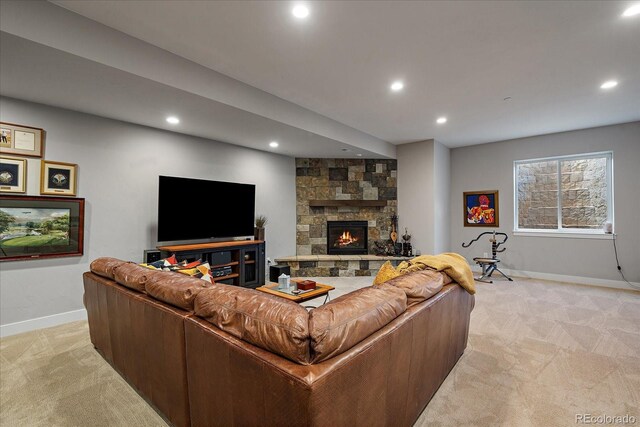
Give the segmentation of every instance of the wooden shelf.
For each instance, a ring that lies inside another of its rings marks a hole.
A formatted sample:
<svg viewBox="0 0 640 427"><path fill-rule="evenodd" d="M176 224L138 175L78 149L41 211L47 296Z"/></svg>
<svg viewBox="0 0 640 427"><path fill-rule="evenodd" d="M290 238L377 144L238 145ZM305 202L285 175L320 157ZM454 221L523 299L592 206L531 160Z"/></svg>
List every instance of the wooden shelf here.
<svg viewBox="0 0 640 427"><path fill-rule="evenodd" d="M235 273L230 274L225 276L213 277L214 282L219 281L235 278L239 277L239 274Z"/></svg>
<svg viewBox="0 0 640 427"><path fill-rule="evenodd" d="M214 281L228 281L237 286L254 288L265 284L265 242L261 240L239 240L235 241L212 242L197 244L169 245L159 247L162 257L176 256L178 261L195 259L208 260L212 265L212 269L226 268L229 274L213 278ZM246 255L250 259L245 259Z"/></svg>
<svg viewBox="0 0 640 427"><path fill-rule="evenodd" d="M161 246L157 247L158 250L172 252L187 251L207 249L212 249L233 247L240 246L253 245L263 243L263 241L257 240L240 240L236 241L216 242L198 244L173 245L171 246Z"/></svg>
<svg viewBox="0 0 640 427"><path fill-rule="evenodd" d="M211 269L224 267L227 266L235 266L239 264L239 262L237 261L233 261L233 262L217 265L215 265L210 267Z"/></svg>
<svg viewBox="0 0 640 427"><path fill-rule="evenodd" d="M387 200L309 200L309 206L339 206L362 207L383 207L387 206Z"/></svg>

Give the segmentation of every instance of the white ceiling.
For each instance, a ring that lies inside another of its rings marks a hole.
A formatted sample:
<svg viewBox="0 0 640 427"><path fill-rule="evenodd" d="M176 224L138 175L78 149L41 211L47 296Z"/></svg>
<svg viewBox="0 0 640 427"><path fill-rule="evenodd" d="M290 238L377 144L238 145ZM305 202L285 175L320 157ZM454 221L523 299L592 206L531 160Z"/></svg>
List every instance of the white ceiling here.
<svg viewBox="0 0 640 427"><path fill-rule="evenodd" d="M454 1L450 2L356 1L307 2L312 14L303 22L291 16L292 1L81 1L59 0L54 3L91 19L277 97L288 102L289 113L275 118L276 111L258 111L247 104L233 106L309 131L310 124L287 122L295 107L324 119L334 119L332 134L317 132L356 151L371 145L371 153L393 157L383 145L384 141L396 144L434 138L450 147L455 147L561 131L640 120L640 18L621 18L622 11L633 2L623 1ZM399 94L388 91L391 80L404 79L406 89ZM603 81L614 78L621 84L607 93L598 87ZM443 114L450 119L446 125L437 125L434 120ZM218 134L217 139L244 144ZM185 133L209 136L187 128ZM220 94L204 95L213 100ZM79 55L89 58L92 52Z"/></svg>

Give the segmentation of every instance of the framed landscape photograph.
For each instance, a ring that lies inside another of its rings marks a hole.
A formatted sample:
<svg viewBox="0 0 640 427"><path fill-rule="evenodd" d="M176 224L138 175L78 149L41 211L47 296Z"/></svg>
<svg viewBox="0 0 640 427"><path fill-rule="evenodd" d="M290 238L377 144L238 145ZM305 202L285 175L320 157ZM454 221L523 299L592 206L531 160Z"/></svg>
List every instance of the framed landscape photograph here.
<svg viewBox="0 0 640 427"><path fill-rule="evenodd" d="M40 193L44 195L76 196L76 180L77 164L41 160L41 188Z"/></svg>
<svg viewBox="0 0 640 427"><path fill-rule="evenodd" d="M7 154L23 156L36 157L41 158L43 154L43 139L44 129L10 123L0 122L0 154Z"/></svg>
<svg viewBox="0 0 640 427"><path fill-rule="evenodd" d="M463 192L464 226L495 227L499 227L499 207L498 190L483 191Z"/></svg>
<svg viewBox="0 0 640 427"><path fill-rule="evenodd" d="M0 261L20 260L56 257L81 256L83 252L84 222L84 198L65 198L34 196L14 196L0 195Z"/></svg>
<svg viewBox="0 0 640 427"><path fill-rule="evenodd" d="M7 156L0 156L0 193L26 193L26 175L27 163L26 159L15 158Z"/></svg>

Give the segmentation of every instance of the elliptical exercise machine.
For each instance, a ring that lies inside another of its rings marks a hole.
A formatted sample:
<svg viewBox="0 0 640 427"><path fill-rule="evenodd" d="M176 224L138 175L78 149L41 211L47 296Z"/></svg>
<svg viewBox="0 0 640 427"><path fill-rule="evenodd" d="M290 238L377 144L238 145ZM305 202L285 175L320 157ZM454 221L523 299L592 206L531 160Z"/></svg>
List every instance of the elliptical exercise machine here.
<svg viewBox="0 0 640 427"><path fill-rule="evenodd" d="M480 239L484 235L489 234L493 235L490 239L492 250L492 258L478 257L472 258L476 263L482 267L482 274L479 278L475 278L475 280L488 283L493 283L493 281L487 279L490 278L494 271L497 271L510 281L514 281L497 267L497 265L500 261L497 257L497 253L504 252L507 248L497 249L507 241L508 237L506 233L498 232L492 231L494 232L484 232L479 234L475 239L471 240L468 244L462 243L462 247L467 248ZM498 242L496 238L497 235L505 237L502 241Z"/></svg>

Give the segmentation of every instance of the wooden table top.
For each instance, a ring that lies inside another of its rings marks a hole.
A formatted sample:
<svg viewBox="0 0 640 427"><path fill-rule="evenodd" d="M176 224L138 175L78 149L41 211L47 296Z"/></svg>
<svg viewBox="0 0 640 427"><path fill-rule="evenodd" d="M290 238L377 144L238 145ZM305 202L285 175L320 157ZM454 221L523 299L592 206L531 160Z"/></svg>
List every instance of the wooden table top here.
<svg viewBox="0 0 640 427"><path fill-rule="evenodd" d="M316 289L314 290L304 292L298 295L294 295L276 290L279 286L278 283L269 282L263 286L256 288L256 290L280 297L298 303L300 303L320 296L327 295L330 291L336 289L332 286L318 283L316 283Z"/></svg>

